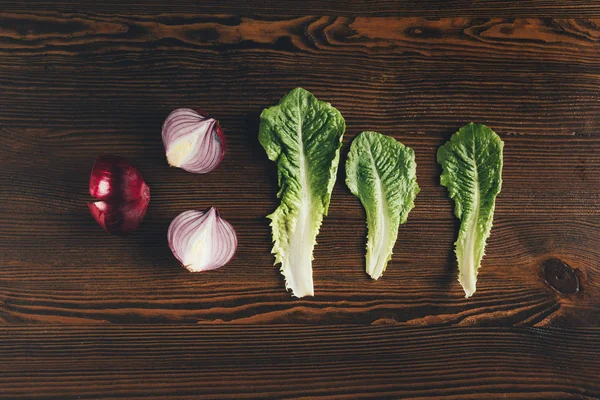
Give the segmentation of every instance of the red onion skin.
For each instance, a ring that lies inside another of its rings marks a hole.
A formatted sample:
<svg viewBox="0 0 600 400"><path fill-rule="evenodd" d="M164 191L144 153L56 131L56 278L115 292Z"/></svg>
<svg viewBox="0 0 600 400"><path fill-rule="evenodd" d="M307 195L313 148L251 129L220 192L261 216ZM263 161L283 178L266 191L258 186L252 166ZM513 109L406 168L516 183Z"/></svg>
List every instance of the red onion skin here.
<svg viewBox="0 0 600 400"><path fill-rule="evenodd" d="M216 122L216 131L222 146L222 148L221 157L219 163L220 164L224 158L226 150L227 145L226 144L224 132L220 126L220 122L216 118L212 117L206 112L204 110L198 109L199 110L195 110L198 114L206 118L213 118Z"/></svg>
<svg viewBox="0 0 600 400"><path fill-rule="evenodd" d="M227 146L226 144L224 132L221 129L219 121L215 119L216 123L216 130L217 134L219 137L222 147L221 154L219 162L219 166L222 161L223 161L226 151Z"/></svg>
<svg viewBox="0 0 600 400"><path fill-rule="evenodd" d="M126 235L136 230L142 221L150 200L150 191L139 170L123 158L110 155L102 155L97 158L90 176L89 193L101 201L87 203L93 217L108 233L118 235Z"/></svg>

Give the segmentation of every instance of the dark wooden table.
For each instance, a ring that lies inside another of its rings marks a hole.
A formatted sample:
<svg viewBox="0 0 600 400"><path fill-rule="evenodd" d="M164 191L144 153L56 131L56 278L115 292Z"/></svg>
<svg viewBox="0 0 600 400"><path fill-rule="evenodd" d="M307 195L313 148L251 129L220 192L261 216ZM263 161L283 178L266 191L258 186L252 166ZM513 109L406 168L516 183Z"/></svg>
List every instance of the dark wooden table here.
<svg viewBox="0 0 600 400"><path fill-rule="evenodd" d="M0 2L0 399L178 399L289 398L600 399L600 3L593 1L363 1L102 1L4 1ZM347 123L342 162L352 139L363 130L383 131L415 149L421 190L407 224L401 227L393 261L381 280L373 283L364 272L365 222L361 205L344 185L342 168L314 255L315 298L292 299L270 255L270 229L265 218L276 206L276 171L257 141L258 113L298 85L340 109ZM488 124L505 140L504 183L475 296L466 300L457 281L453 245L458 226L435 160L435 151L458 128L471 120ZM105 152L125 156L140 168L151 188L152 198L146 219L140 230L129 238L109 237L94 221L86 208L88 176L95 157ZM232 264L211 273L191 274L178 265L165 242L167 225L181 211L216 206L238 231L240 248ZM178 107L202 108L220 119L230 147L222 165L213 173L198 176L167 166L160 136L161 123L169 112ZM542 273L549 259L579 279L579 293L567 294L560 276Z"/></svg>

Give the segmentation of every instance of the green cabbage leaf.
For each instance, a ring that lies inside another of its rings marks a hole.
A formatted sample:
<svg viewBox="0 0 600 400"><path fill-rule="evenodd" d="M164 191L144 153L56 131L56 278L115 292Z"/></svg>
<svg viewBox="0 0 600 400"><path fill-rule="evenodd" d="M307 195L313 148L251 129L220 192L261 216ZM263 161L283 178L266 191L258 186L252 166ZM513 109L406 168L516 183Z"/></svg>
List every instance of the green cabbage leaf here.
<svg viewBox="0 0 600 400"><path fill-rule="evenodd" d="M471 297L476 290L477 275L484 253L486 243L491 231L496 197L500 192L502 183L503 149L504 144L498 135L485 125L470 123L454 134L449 141L439 148L436 161L442 166L441 185L445 186L455 203L454 213L461 222L455 249L459 270L458 279L464 290L466 298Z"/></svg>
<svg viewBox="0 0 600 400"><path fill-rule="evenodd" d="M420 189L416 179L416 165L414 151L392 138L376 132L362 132L353 140L346 164L346 183L352 193L359 198L366 212L367 226L368 230L366 258L366 272L375 280L379 279L385 270L390 259L397 239L399 226L407 221L408 215L414 206L414 200Z"/></svg>
<svg viewBox="0 0 600 400"><path fill-rule="evenodd" d="M296 88L282 98L278 104L263 110L260 117L259 140L270 160L276 163L278 176L280 204L274 212L267 217L271 219L273 246L272 252L275 256L275 264L281 264L280 270L285 278L287 288L295 297L314 296L312 269L313 251L323 218L327 213L333 188L336 178L343 135L345 131L345 122L340 112L328 103L318 100L309 92L301 88Z"/></svg>

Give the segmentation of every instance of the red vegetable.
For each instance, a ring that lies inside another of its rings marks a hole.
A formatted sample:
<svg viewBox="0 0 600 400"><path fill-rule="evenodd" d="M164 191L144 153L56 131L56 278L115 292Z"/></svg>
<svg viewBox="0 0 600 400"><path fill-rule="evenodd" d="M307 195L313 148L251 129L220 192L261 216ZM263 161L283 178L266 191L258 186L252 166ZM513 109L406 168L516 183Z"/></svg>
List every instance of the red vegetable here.
<svg viewBox="0 0 600 400"><path fill-rule="evenodd" d="M228 263L233 257L237 248L237 237L234 229L228 222L221 218L217 209L213 207L206 212L192 210L181 213L171 223L168 230L168 243L175 257L179 260L181 264L191 272L207 271L221 267Z"/></svg>
<svg viewBox="0 0 600 400"><path fill-rule="evenodd" d="M108 233L119 235L125 235L134 231L139 226L143 219L150 199L150 191L139 170L123 158L110 155L102 155L97 158L91 172L89 184L89 193L99 201L87 203L93 217Z"/></svg>
<svg viewBox="0 0 600 400"><path fill-rule="evenodd" d="M180 168L193 173L207 173L217 168L224 158L225 150L225 144L224 135L217 120L188 108L182 108L174 111L165 119L162 129L162 137L168 163L172 166Z"/></svg>

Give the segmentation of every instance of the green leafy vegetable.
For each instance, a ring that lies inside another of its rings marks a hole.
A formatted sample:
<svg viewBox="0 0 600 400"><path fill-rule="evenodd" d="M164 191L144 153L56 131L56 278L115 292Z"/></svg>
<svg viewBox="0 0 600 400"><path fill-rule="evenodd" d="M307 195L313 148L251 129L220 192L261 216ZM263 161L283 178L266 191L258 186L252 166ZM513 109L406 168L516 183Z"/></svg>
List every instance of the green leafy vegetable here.
<svg viewBox="0 0 600 400"><path fill-rule="evenodd" d="M327 214L332 190L335 182L339 161L339 153L345 128L345 122L340 112L328 103L317 100L311 93L298 87L282 98L278 105L263 110L260 117L259 140L271 160L276 162L278 169L278 178L280 189L277 196L282 200L279 207L270 215L274 246L272 251L275 255L275 264L280 263L282 272L286 281L286 288L292 291L293 295L299 297L314 295L312 271L313 250L323 217Z"/></svg>
<svg viewBox="0 0 600 400"><path fill-rule="evenodd" d="M414 151L392 138L376 132L363 132L353 140L346 164L346 183L353 194L359 198L366 211L368 232L366 260L366 272L375 280L381 277L392 255L393 248L397 239L399 225L405 223L409 213L414 206L414 200L420 189L416 180L416 165Z"/></svg>
<svg viewBox="0 0 600 400"><path fill-rule="evenodd" d="M504 144L498 135L485 125L470 123L459 130L438 150L437 161L442 166L441 185L447 187L450 197L455 201L455 215L461 222L458 238L455 244L455 251L457 256L459 271L458 279L464 290L467 298L473 295L476 290L477 273L484 253L484 249L491 230L495 205L495 198L500 191L502 182L503 148Z"/></svg>

